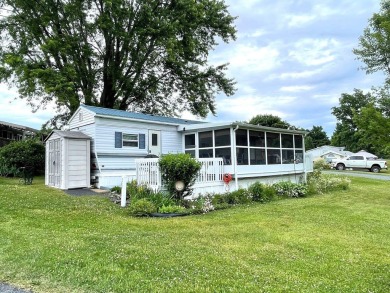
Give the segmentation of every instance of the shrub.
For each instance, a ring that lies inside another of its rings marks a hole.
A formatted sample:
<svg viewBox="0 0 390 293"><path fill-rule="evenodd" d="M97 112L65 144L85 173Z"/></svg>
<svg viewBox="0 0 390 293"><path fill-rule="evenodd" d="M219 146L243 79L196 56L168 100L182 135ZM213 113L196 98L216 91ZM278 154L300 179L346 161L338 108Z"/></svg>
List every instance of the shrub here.
<svg viewBox="0 0 390 293"><path fill-rule="evenodd" d="M176 206L177 204L177 202L169 193L160 191L161 192L153 193L147 198L152 202L153 202L156 207L159 208L160 208L164 206Z"/></svg>
<svg viewBox="0 0 390 293"><path fill-rule="evenodd" d="M164 181L169 192L173 195L178 199L182 199L186 196L192 196L192 187L195 181L196 177L198 173L201 168L201 163L199 162L188 154L169 154L162 156L159 160L159 165L162 175ZM180 180L184 182L185 187L183 191L179 193L175 189L175 183Z"/></svg>
<svg viewBox="0 0 390 293"><path fill-rule="evenodd" d="M347 190L350 186L351 181L347 178L333 175L323 174L319 171L316 171L309 175L308 180L308 192L311 194L321 194L337 190Z"/></svg>
<svg viewBox="0 0 390 293"><path fill-rule="evenodd" d="M138 185L136 180L132 180L132 181L127 183L126 190L126 197L127 199L131 198L133 200L145 198L148 198L154 193L152 189L149 188L145 185Z"/></svg>
<svg viewBox="0 0 390 293"><path fill-rule="evenodd" d="M156 212L158 210L157 209L153 203L147 199L145 198L137 200L133 202L132 202L129 208L130 212L131 215L136 216L148 216L152 213Z"/></svg>
<svg viewBox="0 0 390 293"><path fill-rule="evenodd" d="M323 170L330 169L331 168L330 164L325 161L325 160L321 158L322 159L319 159L315 161L314 162L313 167L315 170L320 169L318 170Z"/></svg>
<svg viewBox="0 0 390 293"><path fill-rule="evenodd" d="M251 202L252 202L252 197L248 191L248 190L241 188L237 189L239 190L233 191L227 194L227 202L230 204L247 204Z"/></svg>
<svg viewBox="0 0 390 293"><path fill-rule="evenodd" d="M185 202L185 206L189 209L192 214L205 213L215 210L215 208L213 202L213 196L211 195L206 195L202 196L202 195L195 199L186 200Z"/></svg>
<svg viewBox="0 0 390 293"><path fill-rule="evenodd" d="M303 184L299 184L288 181L283 181L274 184L273 187L276 191L278 195L282 196L293 197L302 197L306 195L307 193L307 186Z"/></svg>
<svg viewBox="0 0 390 293"><path fill-rule="evenodd" d="M264 203L273 200L276 195L275 189L272 188L259 182L255 182L249 186L248 191L253 201Z"/></svg>
<svg viewBox="0 0 390 293"><path fill-rule="evenodd" d="M178 205L164 205L157 210L161 213L186 213L186 208Z"/></svg>
<svg viewBox="0 0 390 293"><path fill-rule="evenodd" d="M34 170L34 174L43 174L45 166L45 148L42 143L32 139L27 140L19 141L12 142L4 147L0 148L0 161L2 173L7 175L18 176L18 170L22 167L30 167Z"/></svg>

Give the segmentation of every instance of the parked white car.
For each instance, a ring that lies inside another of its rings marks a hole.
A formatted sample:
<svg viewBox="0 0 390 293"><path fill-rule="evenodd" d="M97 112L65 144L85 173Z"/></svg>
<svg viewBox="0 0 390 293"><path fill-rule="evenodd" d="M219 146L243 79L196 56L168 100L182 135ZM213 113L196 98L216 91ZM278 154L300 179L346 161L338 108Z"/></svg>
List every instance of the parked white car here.
<svg viewBox="0 0 390 293"><path fill-rule="evenodd" d="M339 170L345 170L346 168L359 169L367 169L372 172L378 173L382 169L388 169L386 160L368 159L367 157L359 155L354 155L343 159L333 160L331 166L336 169Z"/></svg>

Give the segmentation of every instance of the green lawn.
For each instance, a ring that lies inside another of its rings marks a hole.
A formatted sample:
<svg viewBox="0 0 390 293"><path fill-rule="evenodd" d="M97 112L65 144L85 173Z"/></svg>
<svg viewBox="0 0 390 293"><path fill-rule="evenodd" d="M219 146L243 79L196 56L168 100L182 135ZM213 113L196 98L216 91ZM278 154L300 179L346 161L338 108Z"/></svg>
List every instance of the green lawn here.
<svg viewBox="0 0 390 293"><path fill-rule="evenodd" d="M44 187L42 178L38 180L31 186L22 186L15 180L0 178L0 281L30 288L35 292L390 292L390 195L388 182L351 177L352 187L347 191L300 199L285 199L262 205L258 204L214 212L208 214L169 219L153 218L132 218L127 215L127 210L116 206L103 197L70 197L61 191Z"/></svg>

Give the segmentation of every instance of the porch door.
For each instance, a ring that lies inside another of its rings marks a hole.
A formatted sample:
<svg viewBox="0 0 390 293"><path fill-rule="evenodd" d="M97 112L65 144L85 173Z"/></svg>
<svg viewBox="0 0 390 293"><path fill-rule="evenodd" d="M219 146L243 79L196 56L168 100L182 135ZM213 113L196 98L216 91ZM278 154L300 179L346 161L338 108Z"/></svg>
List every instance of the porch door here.
<svg viewBox="0 0 390 293"><path fill-rule="evenodd" d="M60 172L61 168L61 144L60 139L55 139L50 141L49 142L49 160L48 165L49 185L51 186L60 187L61 183L61 176Z"/></svg>
<svg viewBox="0 0 390 293"><path fill-rule="evenodd" d="M157 155L158 157L161 153L161 131L157 130L149 130L149 144L148 142L149 148L149 154Z"/></svg>

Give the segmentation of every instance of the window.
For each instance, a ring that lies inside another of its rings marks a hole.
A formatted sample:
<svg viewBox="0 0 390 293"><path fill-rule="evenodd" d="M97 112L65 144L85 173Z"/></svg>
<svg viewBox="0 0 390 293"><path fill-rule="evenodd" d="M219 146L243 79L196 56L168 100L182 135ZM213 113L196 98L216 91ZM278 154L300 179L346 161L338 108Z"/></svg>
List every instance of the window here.
<svg viewBox="0 0 390 293"><path fill-rule="evenodd" d="M185 135L185 149L190 149L195 148L195 134L188 134L190 135Z"/></svg>
<svg viewBox="0 0 390 293"><path fill-rule="evenodd" d="M156 133L152 133L152 146L158 146L158 134Z"/></svg>
<svg viewBox="0 0 390 293"><path fill-rule="evenodd" d="M195 146L196 148L195 140L196 142L195 134L186 134L184 138L185 152L185 153L189 154L193 157L195 158L196 157L196 153Z"/></svg>
<svg viewBox="0 0 390 293"><path fill-rule="evenodd" d="M122 134L122 142L124 147L138 147L138 134Z"/></svg>

